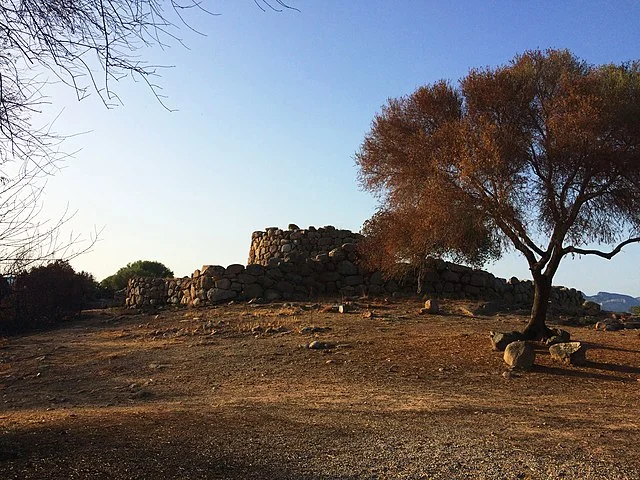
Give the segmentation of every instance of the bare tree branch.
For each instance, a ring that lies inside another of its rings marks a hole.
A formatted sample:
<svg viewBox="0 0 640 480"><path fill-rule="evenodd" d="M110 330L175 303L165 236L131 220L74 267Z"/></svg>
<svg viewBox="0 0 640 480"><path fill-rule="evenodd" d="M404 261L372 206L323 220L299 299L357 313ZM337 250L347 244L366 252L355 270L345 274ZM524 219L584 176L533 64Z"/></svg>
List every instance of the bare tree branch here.
<svg viewBox="0 0 640 480"><path fill-rule="evenodd" d="M154 78L163 66L150 64L141 56L148 47L166 48L170 43L185 46L179 35L179 27L184 26L200 34L190 25L189 16L197 14L217 15L208 11L201 0L0 0L0 266L6 270L12 270L50 259L70 258L94 246L98 232L88 240L88 247L82 247L78 235L64 240L59 237L59 229L74 217L66 212L56 221L39 220L46 178L57 173L67 156L60 148L64 138L52 132L52 124L37 128L33 121L52 100L46 95L46 86L51 83L48 75L72 89L79 101L92 94L98 95L108 109L121 103L114 85L127 75L137 81L141 79L162 106L169 110ZM280 0L255 1L260 8L278 11L297 9Z"/></svg>
<svg viewBox="0 0 640 480"><path fill-rule="evenodd" d="M568 246L563 249L563 254L595 255L609 260L619 253L624 246L634 243L640 243L640 237L634 237L628 239L625 241L620 243L612 250L608 252L604 252L596 249L584 249L573 246Z"/></svg>

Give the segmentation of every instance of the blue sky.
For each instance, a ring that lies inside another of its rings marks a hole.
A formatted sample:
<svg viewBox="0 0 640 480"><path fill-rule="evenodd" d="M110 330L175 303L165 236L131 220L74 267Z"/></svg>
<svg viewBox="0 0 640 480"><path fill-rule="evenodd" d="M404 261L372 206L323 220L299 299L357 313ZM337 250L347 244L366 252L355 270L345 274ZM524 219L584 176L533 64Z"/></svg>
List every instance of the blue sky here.
<svg viewBox="0 0 640 480"><path fill-rule="evenodd" d="M139 52L153 63L173 66L162 70L158 82L173 113L164 109L143 83L125 79L114 85L125 106L106 110L95 95L78 103L73 94L56 84L48 90L53 102L46 114L51 118L61 114L53 127L61 134L87 133L68 139L64 149L77 152L47 184L44 214L54 217L68 207L77 214L67 228L87 236L95 227L104 229L93 251L72 261L74 267L104 278L128 262L143 259L162 261L182 277L204 264L246 263L251 232L269 226L330 224L357 231L376 209L375 199L358 188L353 157L368 130L374 115L389 98L411 93L416 87L444 78L456 81L474 67L502 65L526 49L566 48L593 64L640 59L640 2L520 2L516 1L464 2L351 0L318 2L290 0L301 12L263 12L250 0L207 1L207 8L222 15L191 14L190 24L207 36L182 29L180 33L188 47L154 48ZM603 289L640 296L640 244L628 247L612 261L599 259L565 260L554 283L573 286L591 294ZM525 260L512 253L486 269L500 276L528 278Z"/></svg>

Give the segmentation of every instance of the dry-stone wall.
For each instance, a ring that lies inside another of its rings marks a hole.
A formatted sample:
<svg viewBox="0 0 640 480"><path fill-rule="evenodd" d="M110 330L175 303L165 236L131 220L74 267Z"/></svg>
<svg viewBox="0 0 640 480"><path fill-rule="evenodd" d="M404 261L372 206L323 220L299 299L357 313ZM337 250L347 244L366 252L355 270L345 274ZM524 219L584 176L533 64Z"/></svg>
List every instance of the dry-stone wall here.
<svg viewBox="0 0 640 480"><path fill-rule="evenodd" d="M276 262L281 259L287 261L305 258L313 258L322 253L326 253L347 243L357 243L363 235L346 230L337 229L332 226L316 228L311 226L306 229L300 229L294 224L290 224L287 230L282 230L276 227L270 227L263 231L256 231L252 235L248 264L268 265L269 261Z"/></svg>
<svg viewBox="0 0 640 480"><path fill-rule="evenodd" d="M346 242L333 246L346 239L358 241L360 235L330 227L315 229L311 228L304 230L294 228L287 230L271 229L253 234L249 265L234 264L229 266L207 265L195 271L191 277L166 279L135 278L130 280L127 290L126 305L132 307L174 304L197 306L238 300L242 301L259 298L269 301L278 300L303 300L319 296L390 295L397 293L415 293L417 282L415 275L410 272L399 278L387 279L379 272L366 271L360 264L355 241ZM423 282L424 293L442 297L496 300L507 305L531 306L533 299L533 285L531 281L507 280L495 277L488 272L450 263L439 259L429 259ZM552 306L565 310L578 310L584 300L581 292L563 287L554 287L552 294ZM290 244L292 249L282 247Z"/></svg>

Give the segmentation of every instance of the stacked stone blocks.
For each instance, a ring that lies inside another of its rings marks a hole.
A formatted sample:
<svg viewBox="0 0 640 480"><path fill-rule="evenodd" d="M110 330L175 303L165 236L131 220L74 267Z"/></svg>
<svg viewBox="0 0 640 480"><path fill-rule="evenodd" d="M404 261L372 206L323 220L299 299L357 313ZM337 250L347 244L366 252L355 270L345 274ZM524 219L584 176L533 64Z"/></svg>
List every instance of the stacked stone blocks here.
<svg viewBox="0 0 640 480"><path fill-rule="evenodd" d="M248 264L268 265L270 261L284 260L288 261L303 258L314 258L318 255L325 254L348 243L357 243L363 235L346 230L337 229L332 226L328 226L317 228L311 226L306 229L300 229L292 223L287 230L282 230L276 227L270 227L263 231L253 231Z"/></svg>
<svg viewBox="0 0 640 480"><path fill-rule="evenodd" d="M387 279L379 272L366 271L359 260L356 242L362 237L358 234L329 227L317 229L311 227L305 230L294 228L283 230L273 228L253 233L248 266L237 264L227 266L207 265L195 271L191 277L168 279L135 278L130 280L127 291L126 304L131 307L176 304L196 306L239 300L244 301L259 297L267 301L280 300L304 300L320 296L391 295L395 293L416 293L417 283L415 272L409 270L395 278ZM487 272L435 259L428 260L423 280L423 293L442 297L496 300L507 305L531 306L533 299L533 283L513 278L509 280L498 278ZM552 294L552 306L568 311L580 309L584 300L581 292L563 287L554 287Z"/></svg>

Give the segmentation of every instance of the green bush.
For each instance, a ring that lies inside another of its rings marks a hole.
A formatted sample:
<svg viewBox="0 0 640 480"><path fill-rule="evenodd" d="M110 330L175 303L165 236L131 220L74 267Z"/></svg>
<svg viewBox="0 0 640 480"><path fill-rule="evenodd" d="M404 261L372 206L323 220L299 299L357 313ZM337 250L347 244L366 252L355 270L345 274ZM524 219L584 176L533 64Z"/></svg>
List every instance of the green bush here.
<svg viewBox="0 0 640 480"><path fill-rule="evenodd" d="M60 260L44 266L36 267L27 272L19 274L8 288L0 287L0 291L4 294L0 300L0 330L9 333L21 332L40 328L60 322L78 315L88 302L95 298L97 284L90 274L83 272L78 273L66 262Z"/></svg>
<svg viewBox="0 0 640 480"><path fill-rule="evenodd" d="M99 286L112 296L115 291L120 290L126 287L129 279L133 277L147 277L162 278L173 277L174 273L162 263L155 261L147 261L139 260L128 264L124 267L120 268L116 273L106 278L100 282Z"/></svg>

